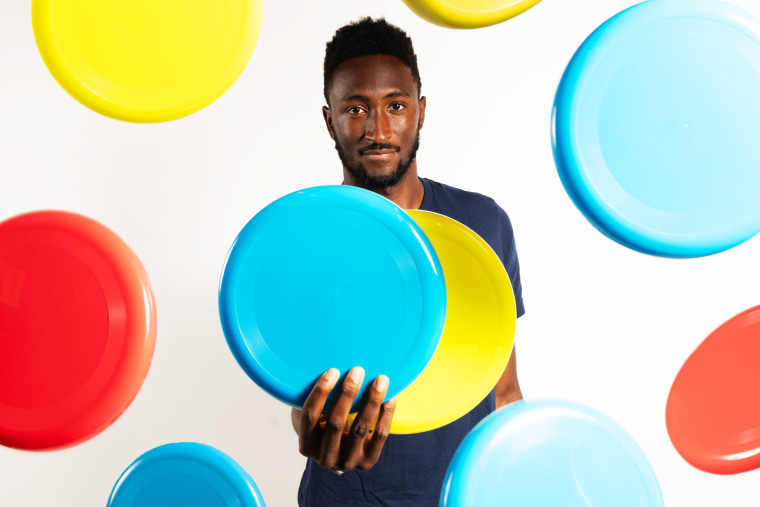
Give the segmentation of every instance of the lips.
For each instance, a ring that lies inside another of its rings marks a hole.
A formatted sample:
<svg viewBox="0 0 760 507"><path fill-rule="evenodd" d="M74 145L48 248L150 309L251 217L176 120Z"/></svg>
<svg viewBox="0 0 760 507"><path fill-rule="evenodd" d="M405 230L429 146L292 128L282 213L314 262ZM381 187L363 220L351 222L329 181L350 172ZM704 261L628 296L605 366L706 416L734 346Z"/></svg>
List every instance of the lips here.
<svg viewBox="0 0 760 507"><path fill-rule="evenodd" d="M394 158L397 152L392 151L390 152L380 152L373 154L368 153L362 156L372 162L382 162L389 161Z"/></svg>
<svg viewBox="0 0 760 507"><path fill-rule="evenodd" d="M400 151L400 147L381 147L383 148L365 149L358 150L360 155L367 158L371 160L375 160L379 161L386 160L391 158Z"/></svg>

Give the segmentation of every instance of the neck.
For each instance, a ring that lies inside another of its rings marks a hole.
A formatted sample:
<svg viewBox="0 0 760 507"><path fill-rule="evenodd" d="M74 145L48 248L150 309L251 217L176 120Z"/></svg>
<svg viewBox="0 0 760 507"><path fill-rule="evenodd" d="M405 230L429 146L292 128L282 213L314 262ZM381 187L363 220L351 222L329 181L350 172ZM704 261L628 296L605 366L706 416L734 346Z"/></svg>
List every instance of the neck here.
<svg viewBox="0 0 760 507"><path fill-rule="evenodd" d="M416 159L410 167L404 179L395 186L379 189L366 187L360 183L344 168L344 177L343 184L347 185L360 187L372 191L389 199L403 209L419 209L424 197L424 187L418 176L416 164Z"/></svg>

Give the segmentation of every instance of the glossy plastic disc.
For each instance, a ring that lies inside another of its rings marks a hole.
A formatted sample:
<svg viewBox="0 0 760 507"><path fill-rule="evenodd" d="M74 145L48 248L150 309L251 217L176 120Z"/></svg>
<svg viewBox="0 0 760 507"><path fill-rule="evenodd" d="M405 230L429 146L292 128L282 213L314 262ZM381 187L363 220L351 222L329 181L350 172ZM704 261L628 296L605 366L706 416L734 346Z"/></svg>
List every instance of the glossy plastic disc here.
<svg viewBox="0 0 760 507"><path fill-rule="evenodd" d="M266 207L244 227L232 246L222 276L219 298L221 322L228 343L239 364L258 385L282 401L300 409L318 376L333 366L344 375L354 366L362 366L367 374L353 409L358 409L371 382L381 373L390 377L389 398L403 390L422 372L436 349L442 332L446 308L446 290L438 258L421 229L400 207L372 192L350 186L323 186L289 194ZM326 408L331 406L338 389L328 397Z"/></svg>
<svg viewBox="0 0 760 507"><path fill-rule="evenodd" d="M447 290L447 316L439 347L424 371L399 397L391 428L391 433L417 433L438 428L454 421L467 413L480 403L494 387L504 371L511 354L514 337L516 313L514 296L509 278L499 258L487 243L469 228L454 220L435 213L416 210L408 212L426 234L437 254L443 271Z"/></svg>
<svg viewBox="0 0 760 507"><path fill-rule="evenodd" d="M760 154L760 31L760 21L735 6L718 0L650 0L624 11L603 24L581 46L565 71L556 98L553 124L555 161L561 180L574 203L599 230L617 242L641 252L668 257L697 257L721 252L747 240L760 230L760 171L756 170Z"/></svg>
<svg viewBox="0 0 760 507"><path fill-rule="evenodd" d="M760 305L731 319L716 330L692 353L679 372L670 391L666 412L667 429L674 446L684 459L698 469L717 474L734 474L760 468L760 369L757 364L760 359Z"/></svg>
<svg viewBox="0 0 760 507"><path fill-rule="evenodd" d="M600 412L574 402L545 400L513 403L491 414L472 429L455 453L446 475L440 501L441 507L490 507L515 506L548 507L663 507L664 503L657 479L646 457L633 439L615 422Z"/></svg>
<svg viewBox="0 0 760 507"><path fill-rule="evenodd" d="M468 29L484 27L500 23L521 14L542 0L403 0L406 5L419 16L427 21L437 25L449 28L461 28Z"/></svg>
<svg viewBox="0 0 760 507"><path fill-rule="evenodd" d="M246 67L255 47L260 29L262 13L262 0L198 0L191 2L183 0L33 0L32 15L34 32L40 54L52 75L69 94L85 106L108 117L131 122L162 122L187 116L210 104L230 87Z"/></svg>
<svg viewBox="0 0 760 507"><path fill-rule="evenodd" d="M149 279L138 258L118 236L101 224L81 215L58 211L40 211L17 216L0 223L0 444L21 449L48 450L72 446L100 433L121 415L136 395L148 372L154 348L156 332L156 310Z"/></svg>
<svg viewBox="0 0 760 507"><path fill-rule="evenodd" d="M124 471L113 488L107 507L265 507L265 503L257 486L248 473L226 454L208 445L187 442L162 445L147 452L141 456Z"/></svg>

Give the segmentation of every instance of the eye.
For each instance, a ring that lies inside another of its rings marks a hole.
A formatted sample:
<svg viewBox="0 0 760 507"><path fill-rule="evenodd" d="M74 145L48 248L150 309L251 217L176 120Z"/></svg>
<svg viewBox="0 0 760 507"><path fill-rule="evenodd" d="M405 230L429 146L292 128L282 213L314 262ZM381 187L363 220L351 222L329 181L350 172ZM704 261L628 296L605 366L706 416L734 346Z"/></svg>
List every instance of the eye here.
<svg viewBox="0 0 760 507"><path fill-rule="evenodd" d="M358 106L354 106L347 108L346 111L348 114L355 115L361 114L363 112L363 108L362 108Z"/></svg>
<svg viewBox="0 0 760 507"><path fill-rule="evenodd" d="M394 111L401 111L405 109L406 107L406 105L402 103L394 103L389 107Z"/></svg>

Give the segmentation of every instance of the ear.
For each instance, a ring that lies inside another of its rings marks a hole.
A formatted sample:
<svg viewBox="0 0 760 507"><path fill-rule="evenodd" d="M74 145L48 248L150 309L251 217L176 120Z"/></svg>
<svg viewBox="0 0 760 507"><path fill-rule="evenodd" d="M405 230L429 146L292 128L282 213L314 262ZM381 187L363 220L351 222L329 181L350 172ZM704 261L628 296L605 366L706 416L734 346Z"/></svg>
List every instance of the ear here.
<svg viewBox="0 0 760 507"><path fill-rule="evenodd" d="M426 97L422 96L419 100L419 128L420 130L423 126L425 118L426 102Z"/></svg>
<svg viewBox="0 0 760 507"><path fill-rule="evenodd" d="M328 106L322 106L323 117L330 136L333 140L335 140L333 127L332 122L332 115L330 110Z"/></svg>

